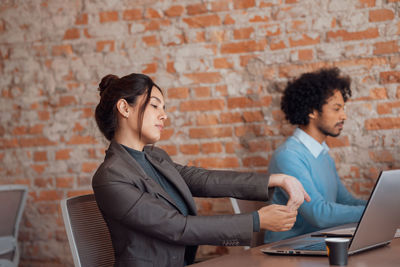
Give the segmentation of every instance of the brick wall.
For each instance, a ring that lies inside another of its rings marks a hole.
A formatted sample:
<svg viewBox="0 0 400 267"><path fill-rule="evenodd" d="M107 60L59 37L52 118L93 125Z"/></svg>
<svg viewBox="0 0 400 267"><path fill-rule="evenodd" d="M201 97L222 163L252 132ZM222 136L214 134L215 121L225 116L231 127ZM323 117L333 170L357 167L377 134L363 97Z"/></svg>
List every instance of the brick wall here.
<svg viewBox="0 0 400 267"><path fill-rule="evenodd" d="M160 144L179 163L210 168L265 171L272 152L293 130L279 110L281 92L288 79L304 72L328 66L337 66L352 77L353 98L347 105L348 119L341 137L328 140L340 174L348 188L358 196L367 197L380 169L400 168L400 52L400 0L212 0L62 1L5 0L0 3L0 183L24 184L29 186L30 192L20 231L20 242L22 250L22 266L73 266L60 212L59 201L64 198L89 192L92 174L102 160L106 143L97 129L93 117L94 108L98 101L97 85L101 77L110 73L121 75L137 72L149 74L166 91L169 120ZM197 199L200 214L229 213L231 208L227 200ZM199 256L232 253L236 249L202 246Z"/></svg>

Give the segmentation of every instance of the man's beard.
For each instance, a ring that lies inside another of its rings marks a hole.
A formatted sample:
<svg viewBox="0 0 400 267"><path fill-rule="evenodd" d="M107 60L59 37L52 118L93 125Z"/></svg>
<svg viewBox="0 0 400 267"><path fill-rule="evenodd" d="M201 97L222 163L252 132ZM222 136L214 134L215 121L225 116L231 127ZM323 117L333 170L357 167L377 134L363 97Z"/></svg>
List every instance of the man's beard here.
<svg viewBox="0 0 400 267"><path fill-rule="evenodd" d="M340 129L338 133L334 133L330 131L324 127L322 126L318 126L318 130L322 132L323 134L327 136L336 137L340 135L341 131ZM343 122L336 123L334 127L338 126L339 124L343 124Z"/></svg>

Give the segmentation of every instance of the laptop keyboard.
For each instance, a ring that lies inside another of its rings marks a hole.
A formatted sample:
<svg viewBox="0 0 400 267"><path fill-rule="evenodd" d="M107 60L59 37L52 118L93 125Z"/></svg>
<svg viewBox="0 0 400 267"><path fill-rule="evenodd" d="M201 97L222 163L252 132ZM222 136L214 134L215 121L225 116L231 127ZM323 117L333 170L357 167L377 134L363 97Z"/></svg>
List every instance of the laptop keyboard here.
<svg viewBox="0 0 400 267"><path fill-rule="evenodd" d="M319 243L315 243L307 245L296 247L296 250L300 250L313 251L326 251L326 246L325 242L321 242Z"/></svg>

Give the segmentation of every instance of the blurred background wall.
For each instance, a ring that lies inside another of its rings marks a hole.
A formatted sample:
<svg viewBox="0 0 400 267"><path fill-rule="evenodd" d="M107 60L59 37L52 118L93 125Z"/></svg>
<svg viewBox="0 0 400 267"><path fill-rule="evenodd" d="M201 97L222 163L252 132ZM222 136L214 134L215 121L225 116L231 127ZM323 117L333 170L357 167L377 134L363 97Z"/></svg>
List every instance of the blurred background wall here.
<svg viewBox="0 0 400 267"><path fill-rule="evenodd" d="M99 99L97 85L104 75L111 73L121 76L134 72L149 74L165 91L169 116L168 124L158 145L166 149L176 162L209 168L265 172L272 152L293 130L279 110L282 90L289 79L318 68L336 66L352 78L353 97L346 106L348 116L342 136L328 141L339 173L347 187L358 196L366 199L380 170L400 167L400 37L400 0L129 0L41 0L1 0L0 8L0 184L26 184L30 191L20 231L20 242L22 250L21 266L73 266L58 202L63 198L91 192L91 177L103 158L107 143L96 127L93 116L94 109ZM232 209L228 200L196 199L200 214L232 213ZM202 246L198 256L209 256L235 252L238 248Z"/></svg>

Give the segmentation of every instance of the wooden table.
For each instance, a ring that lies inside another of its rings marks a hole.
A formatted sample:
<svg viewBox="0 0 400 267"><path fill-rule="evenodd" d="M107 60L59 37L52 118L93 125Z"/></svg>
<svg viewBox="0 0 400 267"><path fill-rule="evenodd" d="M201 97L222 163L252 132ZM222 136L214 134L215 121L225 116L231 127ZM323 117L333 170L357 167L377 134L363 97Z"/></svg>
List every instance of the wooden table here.
<svg viewBox="0 0 400 267"><path fill-rule="evenodd" d="M223 256L192 265L190 266L201 267L280 267L315 267L330 266L326 256L283 256L267 255L258 250L264 246L263 245L235 254ZM400 238L396 238L389 245L354 254L348 258L348 267L400 267Z"/></svg>

